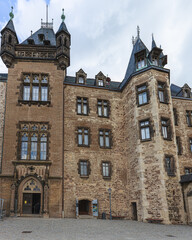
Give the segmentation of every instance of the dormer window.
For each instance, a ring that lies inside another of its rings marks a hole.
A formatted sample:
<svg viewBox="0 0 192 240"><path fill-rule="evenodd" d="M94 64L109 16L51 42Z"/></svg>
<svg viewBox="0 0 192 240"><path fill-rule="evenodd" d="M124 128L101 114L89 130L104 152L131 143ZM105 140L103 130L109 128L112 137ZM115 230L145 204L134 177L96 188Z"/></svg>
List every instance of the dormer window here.
<svg viewBox="0 0 192 240"><path fill-rule="evenodd" d="M98 79L98 86L104 86L104 81L102 79Z"/></svg>
<svg viewBox="0 0 192 240"><path fill-rule="evenodd" d="M78 79L78 83L80 84L84 84L84 79L81 75Z"/></svg>
<svg viewBox="0 0 192 240"><path fill-rule="evenodd" d="M182 88L182 94L184 98L191 98L191 89L186 83Z"/></svg>
<svg viewBox="0 0 192 240"><path fill-rule="evenodd" d="M38 34L39 40L42 41L44 40L44 34Z"/></svg>
<svg viewBox="0 0 192 240"><path fill-rule="evenodd" d="M87 74L81 69L77 72L76 73L76 83L79 84L86 84L86 82Z"/></svg>
<svg viewBox="0 0 192 240"><path fill-rule="evenodd" d="M146 65L146 59L143 54L137 57L136 69L138 70L144 68Z"/></svg>
<svg viewBox="0 0 192 240"><path fill-rule="evenodd" d="M158 66L158 61L157 57L153 57L152 62L153 65Z"/></svg>

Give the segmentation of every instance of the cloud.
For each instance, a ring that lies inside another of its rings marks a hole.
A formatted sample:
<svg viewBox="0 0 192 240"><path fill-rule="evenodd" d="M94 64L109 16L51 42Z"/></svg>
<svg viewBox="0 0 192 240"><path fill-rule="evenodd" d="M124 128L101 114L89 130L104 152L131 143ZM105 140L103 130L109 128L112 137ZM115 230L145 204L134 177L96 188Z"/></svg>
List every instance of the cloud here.
<svg viewBox="0 0 192 240"><path fill-rule="evenodd" d="M67 0L63 1L57 0L49 0L49 22L54 17L54 29L56 32L61 22L60 18L63 7L65 10L66 19L65 21L72 37L71 54L71 65L68 70L68 75L75 75L75 72L82 68L86 71L89 77L94 77L100 70L109 75L112 80L120 81L123 79L131 53L132 47L131 39L132 35L136 35L136 26L139 25L141 30L141 38L148 48L151 49L151 34L154 33L155 39L158 46L161 44L165 54L168 54L168 63L167 68L171 68L171 81L179 85L183 85L186 81L190 86L191 82L190 75L192 75L191 60L190 54L191 48L190 40L192 37L191 12L192 6L192 1L186 0L184 5L183 0L153 0L155 1L147 0L104 0ZM42 17L45 21L46 5L46 0L16 0L14 12L15 15L14 22L20 41L25 40L30 34L30 30L37 31L40 27L40 20ZM0 62L0 71L4 71L5 67ZM4 19L0 18L0 28L4 23Z"/></svg>

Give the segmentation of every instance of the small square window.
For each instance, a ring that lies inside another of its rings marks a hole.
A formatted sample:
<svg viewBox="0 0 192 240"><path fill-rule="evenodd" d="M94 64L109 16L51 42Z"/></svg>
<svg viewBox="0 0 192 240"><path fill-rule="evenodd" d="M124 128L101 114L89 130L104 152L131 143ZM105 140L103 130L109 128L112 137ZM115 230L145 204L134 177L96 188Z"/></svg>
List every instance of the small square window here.
<svg viewBox="0 0 192 240"><path fill-rule="evenodd" d="M104 81L102 79L98 79L98 86L104 86Z"/></svg>
<svg viewBox="0 0 192 240"><path fill-rule="evenodd" d="M78 79L78 83L80 84L84 84L85 83L85 79L84 78L80 76Z"/></svg>

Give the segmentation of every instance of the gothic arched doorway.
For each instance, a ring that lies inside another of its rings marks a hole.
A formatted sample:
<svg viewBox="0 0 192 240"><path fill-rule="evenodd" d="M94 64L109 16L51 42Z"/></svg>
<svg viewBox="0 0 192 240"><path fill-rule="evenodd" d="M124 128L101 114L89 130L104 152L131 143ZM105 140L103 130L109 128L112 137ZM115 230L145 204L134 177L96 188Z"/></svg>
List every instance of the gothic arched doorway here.
<svg viewBox="0 0 192 240"><path fill-rule="evenodd" d="M23 181L19 187L19 192L20 212L23 214L40 214L42 211L42 199L43 201L42 194L43 196L42 186L40 182L36 179L32 177L31 177Z"/></svg>

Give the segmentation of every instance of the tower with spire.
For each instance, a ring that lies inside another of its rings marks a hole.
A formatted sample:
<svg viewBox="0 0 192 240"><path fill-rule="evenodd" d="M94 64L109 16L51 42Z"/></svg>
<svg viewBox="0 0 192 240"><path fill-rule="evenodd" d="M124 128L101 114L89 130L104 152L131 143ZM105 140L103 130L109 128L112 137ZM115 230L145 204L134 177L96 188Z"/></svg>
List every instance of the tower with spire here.
<svg viewBox="0 0 192 240"><path fill-rule="evenodd" d="M18 43L18 40L16 32L14 27L13 20L14 16L13 12L13 8L12 6L12 10L9 15L10 17L10 19L7 24L2 30L1 33L2 37L1 46L1 52L0 54L3 61L7 68L13 67L13 61L15 57L15 48Z"/></svg>

